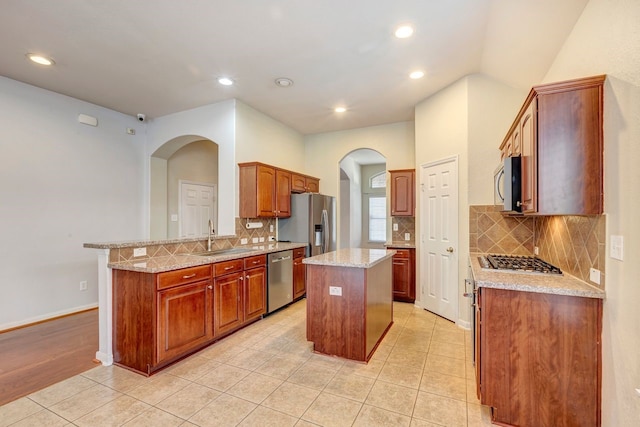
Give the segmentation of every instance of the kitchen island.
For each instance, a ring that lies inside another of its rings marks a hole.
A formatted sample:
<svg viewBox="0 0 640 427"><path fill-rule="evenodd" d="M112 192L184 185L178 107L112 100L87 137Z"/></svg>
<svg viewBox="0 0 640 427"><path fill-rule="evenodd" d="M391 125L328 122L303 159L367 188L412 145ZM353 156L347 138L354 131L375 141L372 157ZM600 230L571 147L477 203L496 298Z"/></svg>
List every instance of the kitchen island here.
<svg viewBox="0 0 640 427"><path fill-rule="evenodd" d="M326 354L364 362L368 361L393 322L392 279L392 258L396 251L381 249L359 249L351 248L331 252L305 259L307 282L307 340L314 342L314 351Z"/></svg>

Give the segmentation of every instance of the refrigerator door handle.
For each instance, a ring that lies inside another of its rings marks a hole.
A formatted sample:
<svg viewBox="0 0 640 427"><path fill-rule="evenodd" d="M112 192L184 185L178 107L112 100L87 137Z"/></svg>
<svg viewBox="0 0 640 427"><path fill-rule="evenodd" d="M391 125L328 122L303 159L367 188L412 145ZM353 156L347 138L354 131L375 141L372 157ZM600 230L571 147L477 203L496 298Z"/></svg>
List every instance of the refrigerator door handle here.
<svg viewBox="0 0 640 427"><path fill-rule="evenodd" d="M324 253L328 252L329 248L329 244L328 221L328 213L326 209L324 209L323 208L321 221L322 225L322 231L323 235L322 237L323 241L322 248L322 253Z"/></svg>

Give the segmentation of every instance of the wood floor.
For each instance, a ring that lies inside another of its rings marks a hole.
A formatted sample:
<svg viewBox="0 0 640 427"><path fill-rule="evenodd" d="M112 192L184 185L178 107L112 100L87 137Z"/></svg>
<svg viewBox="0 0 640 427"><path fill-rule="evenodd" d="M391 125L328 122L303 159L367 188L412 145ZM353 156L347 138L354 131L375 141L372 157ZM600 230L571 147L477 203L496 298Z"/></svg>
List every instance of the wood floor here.
<svg viewBox="0 0 640 427"><path fill-rule="evenodd" d="M97 366L94 360L98 344L98 310L95 309L0 334L0 406Z"/></svg>

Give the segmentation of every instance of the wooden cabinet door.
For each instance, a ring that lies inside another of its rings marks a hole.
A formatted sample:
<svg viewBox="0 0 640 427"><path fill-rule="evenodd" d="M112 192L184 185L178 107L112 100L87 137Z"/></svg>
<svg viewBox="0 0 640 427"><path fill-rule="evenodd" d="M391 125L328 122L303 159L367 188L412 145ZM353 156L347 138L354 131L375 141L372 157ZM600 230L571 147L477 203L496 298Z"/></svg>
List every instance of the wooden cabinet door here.
<svg viewBox="0 0 640 427"><path fill-rule="evenodd" d="M521 204L523 213L533 213L537 211L537 140L536 117L536 109L537 103L534 97L526 110L521 119L519 124L521 143Z"/></svg>
<svg viewBox="0 0 640 427"><path fill-rule="evenodd" d="M401 171L390 171L391 177L391 216L414 216L414 201L415 197L414 192L415 170L403 170Z"/></svg>
<svg viewBox="0 0 640 427"><path fill-rule="evenodd" d="M240 272L214 278L214 333L216 336L232 330L240 326L243 321L242 298L242 286L244 273Z"/></svg>
<svg viewBox="0 0 640 427"><path fill-rule="evenodd" d="M257 217L274 217L276 214L276 172L274 168L261 165L257 165Z"/></svg>
<svg viewBox="0 0 640 427"><path fill-rule="evenodd" d="M315 193L319 193L319 179L310 177L306 177L306 192Z"/></svg>
<svg viewBox="0 0 640 427"><path fill-rule="evenodd" d="M303 257L299 257L293 259L293 298L294 300L303 296L306 292L306 287L305 266L303 263Z"/></svg>
<svg viewBox="0 0 640 427"><path fill-rule="evenodd" d="M396 249L397 251L392 260L393 286L393 298L398 301L413 302L415 301L415 277L414 273L415 267L413 250L407 249Z"/></svg>
<svg viewBox="0 0 640 427"><path fill-rule="evenodd" d="M210 280L206 280L157 292L158 315L157 320L158 329L157 340L157 363L167 360L185 353L197 346L205 343L213 338L212 306L211 299L212 293Z"/></svg>
<svg viewBox="0 0 640 427"><path fill-rule="evenodd" d="M291 217L291 173L284 170L277 169L275 175L276 193L275 216L280 218Z"/></svg>
<svg viewBox="0 0 640 427"><path fill-rule="evenodd" d="M302 193L306 192L306 177L303 175L292 173L291 178L291 192L294 193Z"/></svg>
<svg viewBox="0 0 640 427"><path fill-rule="evenodd" d="M266 267L259 267L246 270L243 285L244 290L243 294L244 302L244 317L243 321L246 322L257 318L266 313Z"/></svg>

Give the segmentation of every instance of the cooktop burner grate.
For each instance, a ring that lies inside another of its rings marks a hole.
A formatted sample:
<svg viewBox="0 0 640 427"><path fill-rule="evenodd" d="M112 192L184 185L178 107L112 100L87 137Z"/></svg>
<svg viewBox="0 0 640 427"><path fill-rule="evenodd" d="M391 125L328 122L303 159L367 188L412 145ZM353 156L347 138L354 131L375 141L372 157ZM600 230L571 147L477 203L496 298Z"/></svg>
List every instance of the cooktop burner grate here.
<svg viewBox="0 0 640 427"><path fill-rule="evenodd" d="M490 268L500 270L507 270L527 272L553 274L562 274L561 269L551 264L536 257L529 256L501 255L491 254L484 257L486 259L480 262L484 268Z"/></svg>

